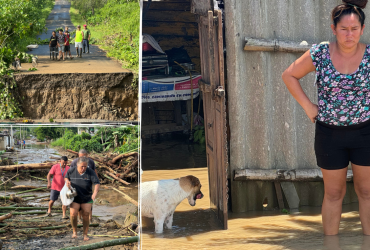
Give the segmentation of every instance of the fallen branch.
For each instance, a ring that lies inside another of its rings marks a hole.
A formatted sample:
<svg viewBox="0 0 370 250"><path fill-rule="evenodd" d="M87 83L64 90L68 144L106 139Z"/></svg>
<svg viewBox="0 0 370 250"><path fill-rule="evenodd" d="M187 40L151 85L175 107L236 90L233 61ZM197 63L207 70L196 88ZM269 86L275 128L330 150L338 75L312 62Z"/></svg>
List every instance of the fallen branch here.
<svg viewBox="0 0 370 250"><path fill-rule="evenodd" d="M131 163L127 168L122 175L124 178L131 170L131 168L137 164L138 164L138 159L137 159Z"/></svg>
<svg viewBox="0 0 370 250"><path fill-rule="evenodd" d="M45 211L30 211L28 212L12 212L12 215L21 215L36 214L46 214ZM62 210L53 210L53 213L62 213ZM4 215L8 213L0 213L0 215Z"/></svg>
<svg viewBox="0 0 370 250"><path fill-rule="evenodd" d="M7 214L6 214L2 216L0 216L0 221L2 221L6 219L8 219L12 217L12 215L13 214L9 213Z"/></svg>
<svg viewBox="0 0 370 250"><path fill-rule="evenodd" d="M138 156L138 152L132 152L130 153L126 153L119 155L114 158L113 158L111 162L114 164L119 160L123 158L126 158L132 156L136 156L136 157Z"/></svg>
<svg viewBox="0 0 370 250"><path fill-rule="evenodd" d="M47 207L13 207L7 206L9 207L0 207L0 210L46 210L49 208Z"/></svg>
<svg viewBox="0 0 370 250"><path fill-rule="evenodd" d="M0 186L8 182L19 175L18 173L11 178L4 182L0 184Z"/></svg>
<svg viewBox="0 0 370 250"><path fill-rule="evenodd" d="M124 196L124 198L133 204L137 206L138 206L138 202L133 199L127 195L115 188L111 188L114 190L118 192Z"/></svg>
<svg viewBox="0 0 370 250"><path fill-rule="evenodd" d="M50 195L44 195L46 196L42 196L30 198L24 199L24 201L37 200L38 199L50 197Z"/></svg>
<svg viewBox="0 0 370 250"><path fill-rule="evenodd" d="M130 185L131 184L127 182L122 180L121 178L117 177L113 174L108 172L109 171L104 172L116 180L126 185Z"/></svg>
<svg viewBox="0 0 370 250"><path fill-rule="evenodd" d="M88 236L99 237L105 237L120 238L124 238L133 237L131 236L122 236L108 235L96 235L88 234Z"/></svg>
<svg viewBox="0 0 370 250"><path fill-rule="evenodd" d="M102 174L103 176L109 180L114 181L114 179L104 174Z"/></svg>
<svg viewBox="0 0 370 250"><path fill-rule="evenodd" d="M139 241L139 236L132 236L134 237L130 237L122 239L117 239L99 242L85 245L74 247L70 247L59 249L62 250L84 250L97 249L111 246L127 244L137 242Z"/></svg>

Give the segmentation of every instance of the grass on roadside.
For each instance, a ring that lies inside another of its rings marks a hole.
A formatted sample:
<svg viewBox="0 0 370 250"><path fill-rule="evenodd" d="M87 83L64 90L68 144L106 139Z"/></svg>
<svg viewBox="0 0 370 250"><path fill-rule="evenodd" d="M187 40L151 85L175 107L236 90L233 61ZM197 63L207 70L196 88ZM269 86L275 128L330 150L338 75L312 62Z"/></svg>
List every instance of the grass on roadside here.
<svg viewBox="0 0 370 250"><path fill-rule="evenodd" d="M78 10L74 7L72 2L70 13L71 20L74 26L81 25L82 28L86 22L91 32L91 44L96 44L107 53L107 56L117 59L122 63L122 67L130 70L137 75L139 71L139 41L140 7L138 3L132 2L118 5L113 3L109 3L101 9L99 11L95 16L90 17L85 20ZM94 25L90 24L90 20L95 23Z"/></svg>

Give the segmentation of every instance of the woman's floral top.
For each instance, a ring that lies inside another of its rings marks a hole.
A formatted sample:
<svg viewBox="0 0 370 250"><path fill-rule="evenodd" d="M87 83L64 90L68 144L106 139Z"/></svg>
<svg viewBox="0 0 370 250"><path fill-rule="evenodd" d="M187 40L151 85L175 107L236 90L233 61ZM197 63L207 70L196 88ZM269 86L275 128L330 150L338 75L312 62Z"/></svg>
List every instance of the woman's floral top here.
<svg viewBox="0 0 370 250"><path fill-rule="evenodd" d="M319 108L317 120L326 123L330 125L345 126L357 124L369 120L370 116L369 106L370 102L370 85L369 81L370 65L370 46L367 45L362 61L358 69L353 74L342 74L335 69L331 60L329 52L329 44L320 44L318 45L313 45L310 51L314 66L316 67L316 82L318 89L318 108Z"/></svg>

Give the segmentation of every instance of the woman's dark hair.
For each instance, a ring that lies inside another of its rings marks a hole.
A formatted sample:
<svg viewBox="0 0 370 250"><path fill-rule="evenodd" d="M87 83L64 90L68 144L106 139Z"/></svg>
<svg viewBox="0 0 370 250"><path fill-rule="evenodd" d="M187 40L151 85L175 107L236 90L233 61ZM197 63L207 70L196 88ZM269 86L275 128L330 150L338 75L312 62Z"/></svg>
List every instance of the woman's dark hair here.
<svg viewBox="0 0 370 250"><path fill-rule="evenodd" d="M344 3L337 6L332 10L332 20L335 27L336 27L338 22L340 21L343 16L352 14L356 14L359 18L359 20L361 24L361 26L363 26L365 21L365 15L362 9L364 9L365 8L368 1L369 0L343 0Z"/></svg>

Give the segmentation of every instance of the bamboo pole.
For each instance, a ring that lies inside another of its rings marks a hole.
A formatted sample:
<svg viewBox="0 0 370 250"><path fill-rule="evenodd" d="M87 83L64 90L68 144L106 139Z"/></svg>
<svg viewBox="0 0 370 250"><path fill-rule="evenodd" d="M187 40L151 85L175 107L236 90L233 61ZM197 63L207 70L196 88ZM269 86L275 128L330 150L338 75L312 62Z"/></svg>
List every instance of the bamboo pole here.
<svg viewBox="0 0 370 250"><path fill-rule="evenodd" d="M19 186L14 186L9 189L34 189L39 188L35 186L21 185L17 185Z"/></svg>
<svg viewBox="0 0 370 250"><path fill-rule="evenodd" d="M130 185L131 184L127 182L122 180L122 179L117 177L113 174L108 172L107 170L106 173L107 174L116 180L126 185Z"/></svg>
<svg viewBox="0 0 370 250"><path fill-rule="evenodd" d="M102 174L104 177L112 181L114 181L114 179L110 177L105 174Z"/></svg>
<svg viewBox="0 0 370 250"><path fill-rule="evenodd" d="M30 211L28 212L12 212L12 215L22 215L37 214L46 214L45 211ZM62 213L62 210L53 210L53 213ZM4 215L7 213L0 213L0 215Z"/></svg>
<svg viewBox="0 0 370 250"><path fill-rule="evenodd" d="M114 190L118 192L124 196L124 198L133 204L137 206L138 206L138 202L122 192L115 188L111 188Z"/></svg>
<svg viewBox="0 0 370 250"><path fill-rule="evenodd" d="M122 239L117 239L99 242L85 245L74 247L68 247L60 249L61 250L84 250L97 249L111 246L128 244L136 242L140 241L139 240L139 236L132 236L134 237L130 237Z"/></svg>
<svg viewBox="0 0 370 250"><path fill-rule="evenodd" d="M6 219L8 219L12 217L12 215L13 214L10 213L0 216L0 221L2 221Z"/></svg>
<svg viewBox="0 0 370 250"><path fill-rule="evenodd" d="M0 210L46 210L49 208L47 207L12 207L8 206L10 207L0 207Z"/></svg>
<svg viewBox="0 0 370 250"><path fill-rule="evenodd" d="M37 200L38 199L50 197L50 195L44 195L46 196L41 196L35 197L24 199L24 201Z"/></svg>
<svg viewBox="0 0 370 250"><path fill-rule="evenodd" d="M39 169L46 169L50 168L55 164L58 162L51 162L49 163L40 163L24 164L14 165L0 166L0 170L5 171L22 170Z"/></svg>
<svg viewBox="0 0 370 250"><path fill-rule="evenodd" d="M63 228L69 227L71 225L69 224L65 225L58 226L42 227L31 228L13 229L8 230L10 231L21 231L38 230L53 230ZM95 227L99 226L98 222L93 224L90 224L89 227ZM0 230L0 233L5 233L8 231L4 230ZM82 223L76 226L79 227L83 227Z"/></svg>
<svg viewBox="0 0 370 250"><path fill-rule="evenodd" d="M29 190L16 193L14 194L20 194L30 192L42 190L47 189L47 187L40 187L42 188L38 188Z"/></svg>
<svg viewBox="0 0 370 250"><path fill-rule="evenodd" d="M30 177L41 180L46 181L48 180L46 179L37 177L31 176Z"/></svg>

